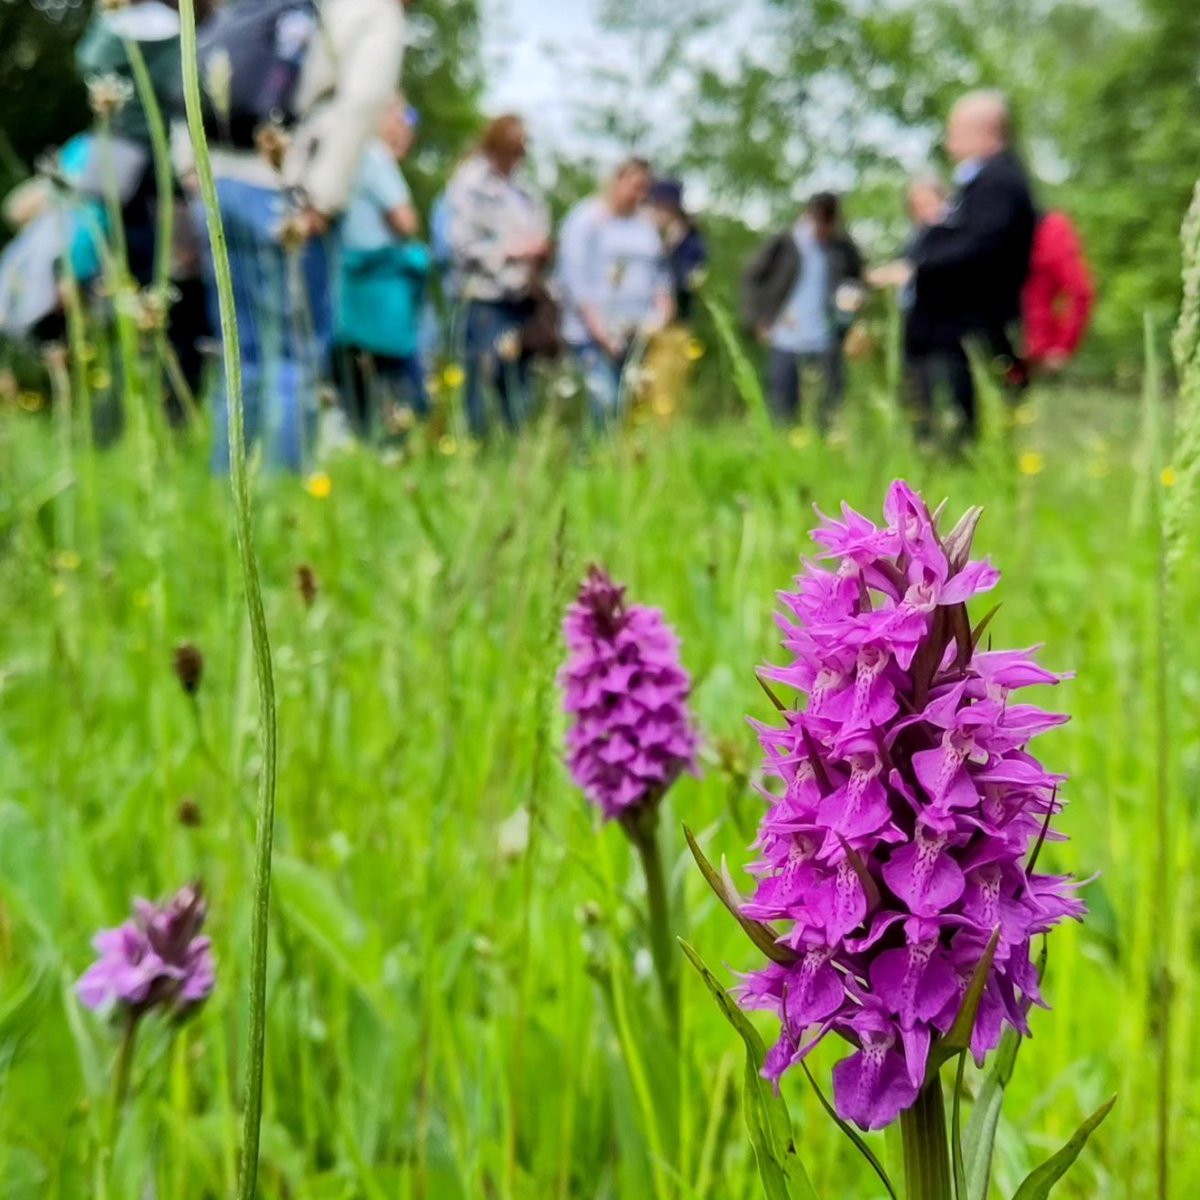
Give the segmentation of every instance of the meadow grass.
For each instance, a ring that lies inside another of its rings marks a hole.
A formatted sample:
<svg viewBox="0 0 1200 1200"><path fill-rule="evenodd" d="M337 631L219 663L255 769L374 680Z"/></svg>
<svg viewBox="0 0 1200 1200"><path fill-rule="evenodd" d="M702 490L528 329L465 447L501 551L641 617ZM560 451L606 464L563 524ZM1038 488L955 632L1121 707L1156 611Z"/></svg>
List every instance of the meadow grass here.
<svg viewBox="0 0 1200 1200"><path fill-rule="evenodd" d="M986 506L976 545L1005 571L991 633L998 647L1045 643L1044 662L1078 675L1049 699L1074 719L1043 741L1044 761L1071 774L1067 807L1044 862L1099 879L1086 888L1091 917L1052 936L1045 988L1054 1010L1036 1013L1006 1101L992 1190L1000 1198L1114 1091L1119 1104L1055 1196L1138 1200L1154 1194L1156 1055L1163 978L1172 986L1171 1195L1200 1195L1195 979L1199 954L1191 864L1196 840L1197 573L1185 562L1172 579L1170 641L1158 649L1159 475L1134 405L1108 396L1048 390L967 462L918 458L888 409L860 392L836 443L766 432L758 422L648 425L590 449L552 422L487 453L418 432L397 464L363 451L334 461L323 499L289 476L256 480L256 536L279 703L279 782L260 1195L314 1198L750 1198L762 1194L739 1114L743 1050L700 981L683 963L683 1063L671 1051L647 954L639 867L618 828L602 826L566 778L556 687L561 613L589 561L599 561L678 626L704 736L704 777L674 787L662 823L677 928L728 986L757 956L707 889L684 846L681 821L739 877L758 816L756 740L745 718L771 716L753 668L780 655L771 612L809 543L813 503L877 512L888 481L902 475L952 511ZM193 876L207 888L220 977L214 998L178 1035L147 1023L112 1164L109 1196L191 1200L234 1193L240 1137L258 761L254 673L227 484L209 477L203 436L176 438L156 423L95 454L79 417L53 421L10 408L0 419L0 1083L0 1194L9 1200L91 1196L118 1037L72 997L95 928L123 920L131 895L163 896ZM794 1074L784 1083L799 1148L822 1198L877 1198L883 1189ZM205 675L193 701L170 674L172 647L185 640L203 650ZM1170 842L1161 856L1155 820L1157 746L1166 746ZM310 608L295 585L300 563L320 579ZM812 1060L822 1087L839 1049L827 1043ZM1164 729L1154 699L1159 665L1170 689ZM1172 881L1167 914L1154 897L1165 861Z"/></svg>

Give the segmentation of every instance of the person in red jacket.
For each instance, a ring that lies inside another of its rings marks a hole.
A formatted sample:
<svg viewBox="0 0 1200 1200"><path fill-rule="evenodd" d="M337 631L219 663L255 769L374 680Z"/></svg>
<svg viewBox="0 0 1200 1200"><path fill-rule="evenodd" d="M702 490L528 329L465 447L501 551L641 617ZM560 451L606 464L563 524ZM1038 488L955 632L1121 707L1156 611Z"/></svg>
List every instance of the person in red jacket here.
<svg viewBox="0 0 1200 1200"><path fill-rule="evenodd" d="M1031 254L1030 269L1022 299L1025 340L1024 357L1031 370L1058 372L1076 352L1086 331L1094 302L1094 289L1079 237L1069 217L1061 211L1052 211L1041 219L1036 230Z"/></svg>

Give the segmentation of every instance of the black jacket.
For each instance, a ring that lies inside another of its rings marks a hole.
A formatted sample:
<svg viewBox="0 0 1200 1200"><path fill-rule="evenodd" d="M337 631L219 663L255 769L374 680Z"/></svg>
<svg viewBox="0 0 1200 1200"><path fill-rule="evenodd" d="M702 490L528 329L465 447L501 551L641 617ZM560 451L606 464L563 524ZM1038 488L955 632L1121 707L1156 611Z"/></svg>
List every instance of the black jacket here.
<svg viewBox="0 0 1200 1200"><path fill-rule="evenodd" d="M801 273L803 264L801 251L797 244L793 229L789 227L771 237L756 251L743 272L740 290L740 315L745 328L752 333L773 325L782 311ZM861 280L863 272L862 256L852 238L844 232L837 235L825 247L829 260L829 297L831 308L836 290L847 280Z"/></svg>
<svg viewBox="0 0 1200 1200"><path fill-rule="evenodd" d="M1012 152L1004 152L986 162L975 177L957 190L942 222L925 230L910 250L916 271L914 301L909 324L925 325L942 340L970 333L995 334L1020 316L1021 293L1027 277L1036 219L1029 182L1020 160Z"/></svg>

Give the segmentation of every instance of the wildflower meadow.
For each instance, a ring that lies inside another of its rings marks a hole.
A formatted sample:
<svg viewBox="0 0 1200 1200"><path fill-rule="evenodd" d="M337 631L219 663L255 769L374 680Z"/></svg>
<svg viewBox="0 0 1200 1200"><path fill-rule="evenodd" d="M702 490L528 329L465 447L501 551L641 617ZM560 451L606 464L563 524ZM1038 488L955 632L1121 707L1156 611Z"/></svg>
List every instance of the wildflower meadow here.
<svg viewBox="0 0 1200 1200"><path fill-rule="evenodd" d="M1146 321L1140 388L1043 379L1009 396L978 361L979 435L944 443L917 437L901 398L898 307L866 318L880 347L850 364L845 401L827 423L772 421L754 355L716 294L697 284L705 322L684 339L693 382L666 406L632 402L626 419L589 423L546 369L525 428L472 439L464 411L465 370L452 348L429 366L432 410L364 441L326 439L302 473L272 468L247 432L232 281L202 119L192 0L182 0L183 85L221 323L222 419L200 402L170 422L162 400L174 377L160 295L108 262L105 321L93 320L67 276L64 339L44 348L45 390L0 376L0 1199L5 1200L759 1200L1185 1200L1200 1193L1195 852L1200 641L1195 492L1200 478L1200 191L1183 228L1182 318Z"/></svg>
<svg viewBox="0 0 1200 1200"><path fill-rule="evenodd" d="M1195 576L1188 550L1170 568L1161 529L1185 468L1162 457L1159 406L1106 397L1104 430L1073 437L1068 412L1100 402L1085 394L1040 393L967 464L922 460L879 420L882 402L864 385L848 439L763 438L752 424L646 426L587 449L549 417L519 445L481 454L418 431L397 463L363 451L336 460L319 488L285 476L254 480L254 534L277 700L278 784L267 966L261 1196L751 1197L765 1194L745 1117L778 1104L676 938L721 990L740 984L762 1047L779 1041L780 977L804 972L767 960L697 869L682 827L752 905L748 921L795 914L753 862L776 853L762 791L802 759L760 678L788 711L821 669L846 670L841 649L798 646L800 556L901 554L898 532L871 539L839 513L843 499L884 529L883 498L901 475L932 505L951 499L941 528L978 503L973 552L990 591L969 601L980 694L963 712L997 712L993 688L1035 684L1010 705L1004 753L1035 769L1020 747L1034 731L1040 784L1016 831L978 814L956 791L977 754L912 763L950 826L970 823L998 845L973 860L1005 882L992 894L979 874L956 906L910 904L917 871L893 878L913 831L879 828L877 733L814 759L850 790L867 780L856 818L814 798L827 852L845 842L892 861L881 876L917 925L950 921L949 961L926 960L923 975L971 970L995 916L1015 992L989 987L988 1016L1029 1033L1010 1046L990 1022L971 1043L1007 1065L942 1070L948 1105L959 1094L963 1128L983 1109L996 1134L989 1193L1006 1197L1115 1095L1116 1102L1054 1194L1079 1197L1153 1196L1165 1167L1171 1196L1195 1189L1195 935L1191 886ZM2 422L5 596L0 901L3 1195L231 1196L237 1183L247 1065L257 781L265 763L228 485L209 476L202 435L91 447L77 420L7 407ZM784 1043L770 1058L807 1184L767 1195L885 1197L886 1185L821 1107L824 1095L853 1129L885 1123L912 1095L934 1002L899 997L912 966L884 939L847 975L836 955L787 991ZM564 618L593 563L627 586L627 602L594 574L593 602L651 605L642 653L660 670L626 704L687 703L674 743L627 774L598 776L580 711L597 674L567 664L586 616ZM623 818L635 773L656 796L653 827L667 940L655 941L636 826ZM1008 878L1040 839L1035 888L1052 899L1033 928L1010 928ZM865 695L864 729L911 723L901 677L883 673ZM901 1195L905 1161L896 1124L862 1137ZM963 686L931 689L923 720L949 730ZM885 1093L858 1085L886 1029ZM846 1015L859 976L887 1009ZM789 1069L806 1022L827 1035ZM827 944L797 926L791 961ZM814 544L814 502L838 524ZM972 878L972 864L955 852L933 874L955 871ZM121 1080L116 1065L131 1024L138 1030ZM958 986L947 977L935 989L949 1015ZM831 721L850 721L851 698L826 705ZM860 1052L837 1035L846 1020L862 1039ZM663 1008L663 972L678 996Z"/></svg>

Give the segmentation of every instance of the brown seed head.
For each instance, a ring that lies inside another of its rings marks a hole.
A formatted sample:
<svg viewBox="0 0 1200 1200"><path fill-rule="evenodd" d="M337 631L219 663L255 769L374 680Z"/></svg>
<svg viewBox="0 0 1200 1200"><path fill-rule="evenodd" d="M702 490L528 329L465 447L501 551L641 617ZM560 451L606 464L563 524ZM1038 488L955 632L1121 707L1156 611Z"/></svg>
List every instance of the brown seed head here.
<svg viewBox="0 0 1200 1200"><path fill-rule="evenodd" d="M319 592L319 581L315 572L311 565L303 563L296 567L296 585L300 595L306 607L311 608Z"/></svg>
<svg viewBox="0 0 1200 1200"><path fill-rule="evenodd" d="M174 649L172 665L174 673L186 694L193 697L198 692L203 675L204 659L200 649L189 643L182 643Z"/></svg>

